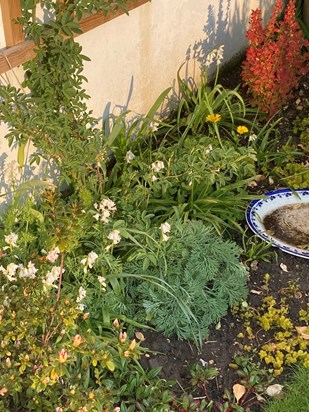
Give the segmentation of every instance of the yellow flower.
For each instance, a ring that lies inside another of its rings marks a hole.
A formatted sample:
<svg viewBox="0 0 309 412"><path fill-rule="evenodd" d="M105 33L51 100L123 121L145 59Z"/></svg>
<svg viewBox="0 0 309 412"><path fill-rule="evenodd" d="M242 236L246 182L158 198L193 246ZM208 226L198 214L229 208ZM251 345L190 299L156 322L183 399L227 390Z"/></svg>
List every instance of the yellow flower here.
<svg viewBox="0 0 309 412"><path fill-rule="evenodd" d="M219 122L221 119L221 115L219 114L209 114L208 116L207 114L206 121L210 122L215 123Z"/></svg>
<svg viewBox="0 0 309 412"><path fill-rule="evenodd" d="M241 134L241 135L246 133L250 130L245 126L241 125L242 126L238 126L237 129L237 133Z"/></svg>
<svg viewBox="0 0 309 412"><path fill-rule="evenodd" d="M137 340L133 339L130 344L129 346L129 350L133 351L135 349L136 345L136 341Z"/></svg>

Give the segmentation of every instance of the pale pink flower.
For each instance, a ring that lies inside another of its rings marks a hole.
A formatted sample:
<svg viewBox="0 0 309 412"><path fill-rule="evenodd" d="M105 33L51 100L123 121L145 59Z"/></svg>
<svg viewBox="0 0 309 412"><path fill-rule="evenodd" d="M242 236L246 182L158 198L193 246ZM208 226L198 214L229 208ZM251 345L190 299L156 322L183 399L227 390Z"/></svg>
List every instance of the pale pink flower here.
<svg viewBox="0 0 309 412"><path fill-rule="evenodd" d="M51 262L49 263L54 263L58 258L60 251L58 247L55 248L50 251L49 252L46 257L47 261Z"/></svg>

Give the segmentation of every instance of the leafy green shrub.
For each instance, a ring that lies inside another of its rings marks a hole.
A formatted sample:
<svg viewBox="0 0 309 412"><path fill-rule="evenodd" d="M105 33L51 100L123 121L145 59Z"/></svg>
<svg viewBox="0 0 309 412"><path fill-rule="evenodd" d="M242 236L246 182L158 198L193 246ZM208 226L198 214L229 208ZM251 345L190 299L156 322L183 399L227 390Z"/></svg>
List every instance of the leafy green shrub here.
<svg viewBox="0 0 309 412"><path fill-rule="evenodd" d="M140 154L137 147L132 146L132 150L135 156L133 160L128 164L121 177L119 186L111 189L110 193L113 198L119 199L118 206L124 215L129 215L135 222L135 214L136 210L144 211L148 214L153 214L153 220L160 224L175 214L179 217L186 217L202 220L215 228L218 233L222 233L226 227L233 228L238 227L238 220L243 218L243 213L249 198L246 189L249 183L255 176L255 150L250 147L235 147L231 142L225 141L223 149L218 142L207 136L188 136L182 145L177 144L169 145L163 142L157 150L146 149Z"/></svg>
<svg viewBox="0 0 309 412"><path fill-rule="evenodd" d="M87 290L77 284L66 285L62 277L67 269L65 265L65 253L60 251L58 247L46 254L30 254L27 261L20 252L20 238L15 232L5 235L1 254L0 279L0 395L0 407L2 411L16 411L24 408L28 411L54 410L61 411L114 411L121 407L122 411L134 411L136 402L140 402L140 410L145 412L150 409L159 412L167 409L171 398L168 383L156 377L160 369L145 372L138 363L142 350L136 340L130 340L119 321L100 326L85 309Z"/></svg>
<svg viewBox="0 0 309 412"><path fill-rule="evenodd" d="M246 269L239 261L239 249L232 241L225 241L218 237L207 227L199 221L189 221L183 224L179 223L172 224L166 240L162 246L165 253L160 254L155 262L149 262L148 267L143 266L137 259L124 265L125 272L133 274L139 278L138 282L133 281L128 291L132 303L135 307L140 319L146 319L155 326L157 330L169 336L175 333L179 339L192 339L203 338L207 336L209 326L226 314L228 308L246 297L247 291L246 283L247 275ZM159 287L163 282L170 285L173 295L163 287ZM151 278L153 282L141 281L144 275ZM182 304L185 310L180 309Z"/></svg>

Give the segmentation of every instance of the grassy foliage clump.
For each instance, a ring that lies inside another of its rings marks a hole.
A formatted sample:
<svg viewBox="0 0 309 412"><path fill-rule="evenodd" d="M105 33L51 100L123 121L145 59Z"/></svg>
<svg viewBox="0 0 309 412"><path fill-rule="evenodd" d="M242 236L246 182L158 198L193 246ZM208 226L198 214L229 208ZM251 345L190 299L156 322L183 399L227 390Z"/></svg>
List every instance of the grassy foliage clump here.
<svg viewBox="0 0 309 412"><path fill-rule="evenodd" d="M309 368L300 367L295 370L290 383L286 388L285 392L282 399L276 399L269 403L265 409L265 412L280 412L284 411L293 412L307 412L309 409Z"/></svg>

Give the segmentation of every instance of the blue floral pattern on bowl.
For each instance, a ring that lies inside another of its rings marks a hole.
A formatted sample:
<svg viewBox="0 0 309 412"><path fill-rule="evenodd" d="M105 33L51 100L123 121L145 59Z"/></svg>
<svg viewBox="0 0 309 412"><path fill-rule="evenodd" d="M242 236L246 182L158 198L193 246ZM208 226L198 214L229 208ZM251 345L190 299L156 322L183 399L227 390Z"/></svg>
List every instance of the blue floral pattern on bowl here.
<svg viewBox="0 0 309 412"><path fill-rule="evenodd" d="M309 250L301 249L286 243L266 233L266 230L263 224L264 217L279 207L301 203L309 203L309 189L296 189L292 191L291 189L281 189L274 191L265 193L265 199L257 199L252 201L249 206L246 213L246 219L248 224L252 231L265 241L272 244L274 246L279 248L285 252L297 256L309 259Z"/></svg>

